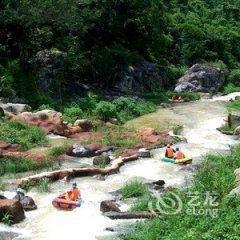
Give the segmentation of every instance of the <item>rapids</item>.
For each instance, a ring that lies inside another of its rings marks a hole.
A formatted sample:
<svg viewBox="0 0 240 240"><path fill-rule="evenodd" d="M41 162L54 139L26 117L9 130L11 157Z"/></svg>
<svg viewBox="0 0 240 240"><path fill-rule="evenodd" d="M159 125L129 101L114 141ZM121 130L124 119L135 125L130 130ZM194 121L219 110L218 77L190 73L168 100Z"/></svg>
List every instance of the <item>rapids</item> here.
<svg viewBox="0 0 240 240"><path fill-rule="evenodd" d="M191 172L187 171L183 171L181 166L162 162L160 160L164 150L162 149L156 149L152 151L154 157L147 159L142 159L126 164L120 169L120 173L113 175L107 177L105 181L98 180L93 177L87 177L75 179L81 191L83 200L82 206L70 212L60 211L56 210L51 204L51 200L56 196L65 191L70 186L63 181L61 181L51 184L51 193L41 193L33 189L28 194L37 202L38 210L26 213L26 219L21 223L9 228L0 223L0 240L1 238L1 231L8 231L20 234L16 237L11 239L38 240L65 240L71 238L86 240L103 239L113 239L115 233L105 232L105 227L114 227L118 225L126 224L134 221L118 220L111 220L103 216L99 210L100 202L103 200L112 199L110 192L117 190L129 179L135 177L139 177L149 180L157 180L161 179L165 180L167 186L178 186L183 185L187 178L191 176ZM187 143L179 143L178 146L188 155L192 156L194 159L193 163L199 162L206 153L223 153L229 150L231 146L237 143L237 139L235 137L222 134L215 129L223 123L227 113L225 106L227 101L240 93L234 93L227 96L213 98L213 99L181 104L167 109L159 108L157 112L131 121L130 125L135 126L144 126L144 120L147 126L151 126L151 119L154 124L163 125L172 121L176 121L184 126L182 134L187 140ZM85 164L91 160L84 159Z"/></svg>

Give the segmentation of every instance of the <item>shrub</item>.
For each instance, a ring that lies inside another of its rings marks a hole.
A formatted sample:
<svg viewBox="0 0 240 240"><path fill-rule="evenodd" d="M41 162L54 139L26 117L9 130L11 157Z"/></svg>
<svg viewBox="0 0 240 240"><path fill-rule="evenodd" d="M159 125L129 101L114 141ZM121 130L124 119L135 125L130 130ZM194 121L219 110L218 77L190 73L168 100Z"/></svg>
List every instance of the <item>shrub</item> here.
<svg viewBox="0 0 240 240"><path fill-rule="evenodd" d="M40 144L46 143L47 139L46 140L46 135L42 129L38 127L29 125L20 121L9 121L5 120L0 122L0 139L7 142L7 143L16 144L20 144L23 149L26 150L36 146Z"/></svg>
<svg viewBox="0 0 240 240"><path fill-rule="evenodd" d="M132 180L126 183L120 190L121 193L124 199L125 198L138 197L143 196L147 194L147 189L145 184L139 180L135 179L137 180Z"/></svg>
<svg viewBox="0 0 240 240"><path fill-rule="evenodd" d="M53 147L48 150L48 155L51 157L55 158L67 152L67 151L69 147L69 145L67 144L63 144L65 145L57 146Z"/></svg>
<svg viewBox="0 0 240 240"><path fill-rule="evenodd" d="M229 94L233 92L239 92L240 91L240 87L235 86L234 83L231 82L229 83L223 87L223 93L225 94Z"/></svg>
<svg viewBox="0 0 240 240"><path fill-rule="evenodd" d="M71 123L73 123L78 119L82 118L83 114L83 112L80 107L74 106L69 106L71 107L64 108L63 113L63 119L68 122Z"/></svg>
<svg viewBox="0 0 240 240"><path fill-rule="evenodd" d="M96 106L95 112L98 117L102 120L106 121L110 119L110 118L117 117L117 111L115 105L109 102L104 101L100 101Z"/></svg>
<svg viewBox="0 0 240 240"><path fill-rule="evenodd" d="M240 83L240 71L239 69L235 69L231 71L228 77L228 80L232 83L239 85Z"/></svg>
<svg viewBox="0 0 240 240"><path fill-rule="evenodd" d="M5 213L2 218L1 221L5 224L10 226L11 224L12 226L13 220L12 222L12 217L9 213Z"/></svg>

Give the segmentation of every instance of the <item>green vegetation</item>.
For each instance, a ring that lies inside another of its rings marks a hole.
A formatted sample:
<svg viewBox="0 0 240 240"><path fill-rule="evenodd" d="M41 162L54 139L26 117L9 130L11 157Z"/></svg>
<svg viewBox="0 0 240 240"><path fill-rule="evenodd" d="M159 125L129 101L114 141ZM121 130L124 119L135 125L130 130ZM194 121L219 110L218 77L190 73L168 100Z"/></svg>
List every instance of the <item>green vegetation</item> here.
<svg viewBox="0 0 240 240"><path fill-rule="evenodd" d="M137 144L141 142L141 139L133 132L128 132L128 135L125 131L124 133L124 127L123 129L117 128L112 129L114 130L110 130L107 132L106 133L101 140L101 143L108 146L112 146L117 147L122 149L131 148L135 146Z"/></svg>
<svg viewBox="0 0 240 240"><path fill-rule="evenodd" d="M146 195L148 193L146 185L142 182L140 180L136 179L137 180L132 180L124 184L124 185L120 190L121 193L124 199L125 198L138 197Z"/></svg>
<svg viewBox="0 0 240 240"><path fill-rule="evenodd" d="M235 179L234 170L239 167L239 162L240 146L238 146L229 154L224 156L220 155L210 155L206 156L201 168L194 177L193 184L185 189L174 191L181 199L183 203L183 208L181 212L175 215L161 215L151 220L136 224L130 233L124 236L125 240L147 240L166 239L170 240L177 239L223 239L237 239L240 233L239 230L239 221L238 217L240 213L240 196L236 195L228 195L231 190L235 187ZM187 203L188 203L190 199L188 193L198 193L199 208L206 210L213 207L205 202L206 198L205 194L208 192L214 193L217 197L218 207L217 217L201 214L196 215L186 214L188 207ZM148 209L148 200L143 200L142 198L131 208L144 210ZM171 193L162 195L163 200L167 201L167 197L171 197Z"/></svg>
<svg viewBox="0 0 240 240"><path fill-rule="evenodd" d="M9 213L5 213L1 220L4 224L9 225L9 226L12 225L13 221L12 222L12 217Z"/></svg>
<svg viewBox="0 0 240 240"><path fill-rule="evenodd" d="M33 126L31 126L20 121L12 121L2 120L4 121L0 121L0 139L8 143L15 144L20 144L22 148L22 149L27 150L40 144L46 143L46 134L40 128Z"/></svg>
<svg viewBox="0 0 240 240"><path fill-rule="evenodd" d="M236 100L236 101L228 103L227 108L229 112L240 112L240 100Z"/></svg>
<svg viewBox="0 0 240 240"><path fill-rule="evenodd" d="M40 180L38 184L38 189L39 187L40 192L50 192L49 179L45 178L44 178Z"/></svg>
<svg viewBox="0 0 240 240"><path fill-rule="evenodd" d="M96 83L102 89L107 89L115 85L115 72L121 68L125 69L141 60L146 59L160 66L167 74L169 80L165 83L165 87L171 87L177 78L181 76L188 67L197 62L208 64L220 67L229 75L229 81L238 86L239 82L239 57L240 53L239 42L240 33L239 4L238 0L227 1L221 0L214 1L210 0L192 0L186 1L174 0L164 1L148 0L124 1L106 0L98 1L92 0L86 1L82 0L76 1L63 0L58 2L47 0L33 2L29 0L22 1L6 0L0 3L1 40L0 49L0 95L6 97L13 95L13 90L21 97L28 99L35 107L44 104L49 104L55 107L60 105L53 100L63 103L73 94L79 96L82 92L79 84ZM39 85L43 86L39 81L39 65L35 60L36 53L46 48L58 56L62 51L63 55L57 63L56 69L50 73L46 69L46 76L50 75L51 80L45 84L47 91L39 90ZM161 88L157 82L149 91Z"/></svg>
<svg viewBox="0 0 240 240"><path fill-rule="evenodd" d="M5 186L1 181L0 179L0 191L4 191L5 190Z"/></svg>
<svg viewBox="0 0 240 240"><path fill-rule="evenodd" d="M233 92L240 92L240 86L235 86L235 84L234 84L230 82L231 83L229 83L223 87L223 93L227 95L228 94L232 93Z"/></svg>
<svg viewBox="0 0 240 240"><path fill-rule="evenodd" d="M180 135L183 129L183 126L179 125L175 125L177 126L174 126L173 130L173 134L178 135Z"/></svg>
<svg viewBox="0 0 240 240"><path fill-rule="evenodd" d="M12 173L14 174L23 172L36 170L49 167L53 164L51 162L47 160L45 161L39 162L35 160L25 159L20 159L2 158L0 162L0 176L4 175L5 174Z"/></svg>
<svg viewBox="0 0 240 240"><path fill-rule="evenodd" d="M71 145L66 144L62 144L64 145L58 146L53 147L48 150L48 156L54 158L56 158L61 155L66 153L70 146Z"/></svg>

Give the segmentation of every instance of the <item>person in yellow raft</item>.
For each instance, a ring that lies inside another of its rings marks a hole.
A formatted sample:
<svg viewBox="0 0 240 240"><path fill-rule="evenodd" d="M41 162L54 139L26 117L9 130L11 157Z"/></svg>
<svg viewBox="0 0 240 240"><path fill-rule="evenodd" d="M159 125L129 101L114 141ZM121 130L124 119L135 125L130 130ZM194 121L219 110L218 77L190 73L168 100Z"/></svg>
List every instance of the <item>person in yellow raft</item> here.
<svg viewBox="0 0 240 240"><path fill-rule="evenodd" d="M174 158L174 153L176 152L174 148L173 148L171 144L168 144L165 152L165 157L170 158Z"/></svg>
<svg viewBox="0 0 240 240"><path fill-rule="evenodd" d="M182 159L186 157L184 153L181 151L180 150L177 146L176 151L174 157L176 159Z"/></svg>
<svg viewBox="0 0 240 240"><path fill-rule="evenodd" d="M74 182L72 185L72 189L66 193L65 198L66 200L75 201L79 201L81 197L81 195L80 191L77 187L77 184Z"/></svg>

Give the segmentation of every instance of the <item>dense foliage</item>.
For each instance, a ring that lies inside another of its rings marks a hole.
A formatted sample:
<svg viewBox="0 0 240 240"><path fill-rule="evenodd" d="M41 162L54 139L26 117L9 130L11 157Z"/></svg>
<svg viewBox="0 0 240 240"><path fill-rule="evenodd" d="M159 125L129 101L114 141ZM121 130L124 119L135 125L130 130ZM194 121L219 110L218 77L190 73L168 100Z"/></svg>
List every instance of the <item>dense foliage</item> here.
<svg viewBox="0 0 240 240"><path fill-rule="evenodd" d="M237 146L232 152L232 153L226 156L216 155L207 156L202 166L194 178L194 183L186 189L181 191L182 190L176 192L183 202L183 209L179 214L173 215L163 215L146 222L137 224L131 233L124 237L125 240L144 240L169 239L167 240L178 239L186 240L193 239L237 239L240 233L239 231L240 197L237 195L229 195L229 193L235 186L235 179L234 170L239 167L239 162L240 146ZM206 199L204 194L208 192L214 193L217 197L218 207L218 216L213 216L202 214L194 215L186 214L186 209L188 208L189 196L186 192L196 193L200 193L198 200L200 208L208 209L212 206L205 203ZM132 210L144 210L148 209L148 204L149 200L154 201L154 199L141 198L132 208ZM169 197L163 194L162 199Z"/></svg>
<svg viewBox="0 0 240 240"><path fill-rule="evenodd" d="M240 30L240 2L236 0L229 1L219 0L171 0L167 1L149 0L76 0L72 1L68 0L53 1L47 0L2 0L0 6L0 96L10 96L13 88L18 95L27 98L37 104L51 101L48 95L54 96L57 91L60 99L70 93L66 86L84 82L90 83L97 82L99 86L109 87L114 80L115 72L120 68L125 67L138 61L143 58L164 67L168 72L169 84L183 73L187 66L197 62L204 62L223 67L229 74L229 80L237 84L239 83ZM38 91L37 72L39 65L34 64L37 52L45 49L57 51L65 53L61 69L55 76L54 80L50 85L48 94Z"/></svg>

